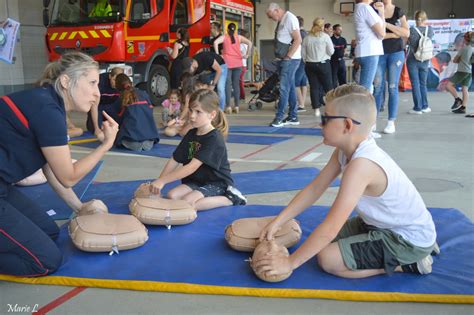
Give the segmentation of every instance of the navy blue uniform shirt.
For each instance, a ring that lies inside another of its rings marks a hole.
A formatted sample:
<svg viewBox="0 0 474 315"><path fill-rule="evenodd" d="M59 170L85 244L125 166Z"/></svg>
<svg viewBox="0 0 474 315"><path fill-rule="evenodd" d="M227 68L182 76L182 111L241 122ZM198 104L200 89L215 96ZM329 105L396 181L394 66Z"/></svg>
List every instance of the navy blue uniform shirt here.
<svg viewBox="0 0 474 315"><path fill-rule="evenodd" d="M150 99L146 92L138 89L135 89L138 95L138 101L122 109L121 111L119 120L121 121L119 131L116 140L116 144L121 145L123 139L130 141L139 142L150 140L157 142L159 141L159 137L153 115L153 107Z"/></svg>
<svg viewBox="0 0 474 315"><path fill-rule="evenodd" d="M338 38L333 35L331 38L332 41L335 49L333 55L331 56L331 60L333 61L337 61L342 59L344 56L345 49L347 45L347 43L346 39L340 36L339 38Z"/></svg>
<svg viewBox="0 0 474 315"><path fill-rule="evenodd" d="M4 185L14 183L32 174L47 163L40 147L61 146L68 144L67 136L66 113L63 100L57 94L52 86L47 86L14 93L7 96L11 100L26 119L27 127L23 124L19 118L3 99L0 99L0 180ZM0 184L0 196L2 193L1 182Z"/></svg>

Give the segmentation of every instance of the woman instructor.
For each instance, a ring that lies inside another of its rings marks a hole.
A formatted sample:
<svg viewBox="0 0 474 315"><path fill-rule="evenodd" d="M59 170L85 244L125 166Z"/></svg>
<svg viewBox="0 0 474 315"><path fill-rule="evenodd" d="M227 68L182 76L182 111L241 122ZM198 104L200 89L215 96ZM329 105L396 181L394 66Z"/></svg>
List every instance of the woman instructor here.
<svg viewBox="0 0 474 315"><path fill-rule="evenodd" d="M82 203L71 188L89 172L112 146L118 129L118 124L105 113L102 128L104 140L95 150L75 163L71 163L71 154L67 139L66 112L73 111L87 112L98 103L100 96L98 87L99 79L98 64L90 57L77 51L63 55L58 61L49 64L44 71L40 87L11 94L0 98L0 273L19 276L43 276L53 272L62 264L62 254L53 240L58 236L59 230L54 221L34 203L11 184L28 176L41 167L49 183L61 198L76 212L82 207Z"/></svg>

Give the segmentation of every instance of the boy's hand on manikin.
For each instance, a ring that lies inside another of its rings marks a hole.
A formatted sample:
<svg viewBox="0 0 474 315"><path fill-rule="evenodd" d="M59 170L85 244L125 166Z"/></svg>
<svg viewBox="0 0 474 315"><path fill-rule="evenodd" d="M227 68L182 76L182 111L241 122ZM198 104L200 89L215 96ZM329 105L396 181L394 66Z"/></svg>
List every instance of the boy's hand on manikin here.
<svg viewBox="0 0 474 315"><path fill-rule="evenodd" d="M262 230L259 240L262 241L267 240L269 241L274 240L275 235L280 229L279 225L273 220Z"/></svg>
<svg viewBox="0 0 474 315"><path fill-rule="evenodd" d="M151 183L150 188L150 192L155 195L160 195L162 190L164 186L164 183L159 179L157 179Z"/></svg>
<svg viewBox="0 0 474 315"><path fill-rule="evenodd" d="M266 255L261 259L252 263L256 269L258 273L263 273L267 276L277 276L287 274L293 270L291 262L290 257L278 255L277 256L271 255L270 253Z"/></svg>

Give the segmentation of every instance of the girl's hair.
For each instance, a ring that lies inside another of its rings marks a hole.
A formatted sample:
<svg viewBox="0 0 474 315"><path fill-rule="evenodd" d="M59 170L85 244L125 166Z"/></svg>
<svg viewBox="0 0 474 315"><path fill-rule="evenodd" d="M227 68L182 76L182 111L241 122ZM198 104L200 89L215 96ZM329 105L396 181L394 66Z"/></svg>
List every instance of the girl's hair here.
<svg viewBox="0 0 474 315"><path fill-rule="evenodd" d="M234 36L236 28L236 24L234 23L230 23L228 26L227 32L228 30L228 35L229 35L231 39L231 43L234 44L235 44L236 40L235 42L235 36Z"/></svg>
<svg viewBox="0 0 474 315"><path fill-rule="evenodd" d="M115 80L116 89L121 93L121 98L122 102L121 103L122 107L125 107L137 102L138 100L138 96L137 92L133 86L132 82L128 76L122 73L118 75L117 76Z"/></svg>
<svg viewBox="0 0 474 315"><path fill-rule="evenodd" d="M428 19L427 14L425 11L421 10L417 11L416 10L414 17L417 24L417 25L420 24Z"/></svg>
<svg viewBox="0 0 474 315"><path fill-rule="evenodd" d="M216 111L216 115L212 122L213 127L220 131L225 138L227 138L228 131L229 127L227 120L225 116L221 110L219 104L219 97L215 92L208 89L201 89L196 91L191 95L189 103L191 109L195 103L200 103L201 107L205 112L210 113L213 111Z"/></svg>
<svg viewBox="0 0 474 315"><path fill-rule="evenodd" d="M182 28L178 28L177 33L178 34L180 35L182 41L186 41L188 44L190 38L188 30L186 28L180 27Z"/></svg>
<svg viewBox="0 0 474 315"><path fill-rule="evenodd" d="M319 33L323 32L324 28L324 18L318 17L317 16L313 22L313 25L310 31L310 34L315 35L319 34Z"/></svg>
<svg viewBox="0 0 474 315"><path fill-rule="evenodd" d="M176 89L171 89L169 93L168 98L172 95L176 95L179 99L179 95L180 95L178 90Z"/></svg>
<svg viewBox="0 0 474 315"><path fill-rule="evenodd" d="M65 92L71 96L74 100L73 90L74 91L79 79L83 76L87 75L90 70L99 70L99 65L92 57L80 52L70 52L63 55L57 60L48 64L45 68L40 79L37 83L38 86L43 86L47 84L52 85L59 96L64 99ZM61 85L60 78L62 75L66 75L69 79L69 86L66 92Z"/></svg>
<svg viewBox="0 0 474 315"><path fill-rule="evenodd" d="M189 95L194 92L197 79L197 76L194 76L189 73L184 73L181 78L181 100L184 105L186 99L186 95Z"/></svg>

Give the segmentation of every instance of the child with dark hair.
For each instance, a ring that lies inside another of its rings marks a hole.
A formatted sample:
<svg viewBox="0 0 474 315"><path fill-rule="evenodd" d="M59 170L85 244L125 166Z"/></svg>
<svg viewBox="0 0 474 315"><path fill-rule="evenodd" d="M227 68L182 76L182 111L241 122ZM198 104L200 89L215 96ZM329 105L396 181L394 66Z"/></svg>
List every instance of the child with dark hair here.
<svg viewBox="0 0 474 315"><path fill-rule="evenodd" d="M130 78L124 74L119 74L116 79L116 88L120 91L121 103L121 109L119 113L120 127L115 143L117 146L121 146L134 151L148 151L152 149L153 145L159 141L159 137L153 116L153 106L149 97L144 91L134 88Z"/></svg>
<svg viewBox="0 0 474 315"><path fill-rule="evenodd" d="M214 91L207 89L200 89L192 94L189 101L189 118L192 128L184 137L162 171L158 179L153 182L150 188L152 193L159 195L165 185L181 178L182 184L169 191L168 198L176 200L185 200L194 206L198 210L203 210L232 205L244 205L247 201L235 187L231 175L230 165L227 156L225 140L228 130L228 124L224 114L219 107L219 98Z"/></svg>

